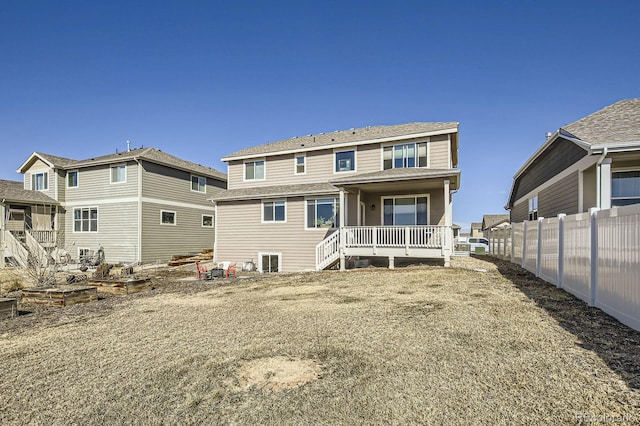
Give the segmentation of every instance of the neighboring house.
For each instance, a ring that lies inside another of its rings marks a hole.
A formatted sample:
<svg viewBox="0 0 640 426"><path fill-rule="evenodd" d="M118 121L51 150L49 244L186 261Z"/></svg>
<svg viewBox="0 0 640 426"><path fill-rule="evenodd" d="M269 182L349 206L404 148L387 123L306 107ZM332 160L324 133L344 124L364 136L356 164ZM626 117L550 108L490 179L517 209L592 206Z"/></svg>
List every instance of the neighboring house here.
<svg viewBox="0 0 640 426"><path fill-rule="evenodd" d="M483 231L483 227L481 222L473 222L472 224L471 222L470 232L470 236L473 237L482 237L484 236Z"/></svg>
<svg viewBox="0 0 640 426"><path fill-rule="evenodd" d="M325 269L339 262L343 269L348 257L389 257L389 266L393 268L395 257L440 258L448 265L452 247L452 193L459 188L460 174L458 168L458 122L443 123L413 123L390 126L375 126L294 138L241 150L223 158L228 164L229 189L213 197L216 207L216 260L240 262L254 260L261 272Z"/></svg>
<svg viewBox="0 0 640 426"><path fill-rule="evenodd" d="M553 217L561 213L570 214L585 212L594 207L603 209L640 202L640 98L620 101L559 129L539 148L515 174L511 191L506 209L510 211L511 222L520 222L524 220L534 220L540 217Z"/></svg>
<svg viewBox="0 0 640 426"><path fill-rule="evenodd" d="M483 215L483 219L482 226L483 233L487 230L493 230L497 228L508 227L510 224L510 214L487 214Z"/></svg>
<svg viewBox="0 0 640 426"><path fill-rule="evenodd" d="M214 208L209 200L212 195L226 188L226 175L214 169L183 160L153 148L140 148L84 160L76 160L35 152L17 170L25 176L22 189L18 191L15 182L0 187L0 199L12 200L10 204L3 203L5 223L4 242L20 238L18 228L44 246L64 248L74 260L91 254L102 246L107 263L167 261L172 255L199 251L213 246L214 230ZM7 255L16 258L15 252ZM10 198L5 194L16 194Z"/></svg>

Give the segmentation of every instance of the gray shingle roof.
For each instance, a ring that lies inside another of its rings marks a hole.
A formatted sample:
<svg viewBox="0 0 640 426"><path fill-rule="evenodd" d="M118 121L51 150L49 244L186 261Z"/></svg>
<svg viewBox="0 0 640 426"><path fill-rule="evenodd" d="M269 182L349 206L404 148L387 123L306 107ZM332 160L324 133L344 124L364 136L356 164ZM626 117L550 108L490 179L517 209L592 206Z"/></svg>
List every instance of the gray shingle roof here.
<svg viewBox="0 0 640 426"><path fill-rule="evenodd" d="M42 153L34 153L45 159L56 167L66 169L76 168L108 163L119 161L132 160L135 158L146 160L155 163L162 164L201 175L218 179L223 181L227 181L226 174L212 168L181 159L152 147L130 150L83 160L74 160Z"/></svg>
<svg viewBox="0 0 640 426"><path fill-rule="evenodd" d="M485 229L491 228L491 227L510 220L510 214L487 214L483 215L483 219L482 228Z"/></svg>
<svg viewBox="0 0 640 426"><path fill-rule="evenodd" d="M241 200L263 198L270 198L290 196L297 196L316 195L338 193L339 189L328 183L313 183L311 184L285 185L261 187L242 188L222 191L210 199L214 201L222 201Z"/></svg>
<svg viewBox="0 0 640 426"><path fill-rule="evenodd" d="M237 157L268 154L284 151L302 151L314 148L347 143L395 137L428 132L436 132L459 127L457 122L415 122L405 124L382 126L369 126L361 128L345 130L291 138L271 143L256 146L240 150L224 157L223 160L228 160Z"/></svg>
<svg viewBox="0 0 640 426"><path fill-rule="evenodd" d="M29 190L25 190L23 182L7 180L0 180L0 199L4 199L8 201L15 202L33 203L52 204L56 205L60 203L45 194L39 191Z"/></svg>
<svg viewBox="0 0 640 426"><path fill-rule="evenodd" d="M458 176L461 172L456 169L439 169L417 168L395 168L386 170L347 176L333 179L329 182L335 184L364 183L395 181L399 180L439 178L439 177Z"/></svg>
<svg viewBox="0 0 640 426"><path fill-rule="evenodd" d="M640 98L619 101L579 120L563 127L562 129L584 141L593 144L605 144L619 142L640 142Z"/></svg>

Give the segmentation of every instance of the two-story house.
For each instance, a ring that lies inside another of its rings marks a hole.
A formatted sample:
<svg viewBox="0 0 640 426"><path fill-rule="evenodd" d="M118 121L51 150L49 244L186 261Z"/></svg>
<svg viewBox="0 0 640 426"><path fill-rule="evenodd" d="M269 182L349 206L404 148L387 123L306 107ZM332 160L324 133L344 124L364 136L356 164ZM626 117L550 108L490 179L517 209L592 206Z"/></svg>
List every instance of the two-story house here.
<svg viewBox="0 0 640 426"><path fill-rule="evenodd" d="M187 161L153 148L139 148L83 160L76 160L35 152L17 170L25 176L21 187L7 181L0 189L12 195L2 198L2 242L9 256L19 260L24 254L20 255L21 245L35 250L34 240L46 250L52 247L64 248L74 260L91 255L101 246L107 263L168 261L173 255L199 251L213 247L214 229L214 208L209 200L212 195L226 188L226 175L214 169Z"/></svg>
<svg viewBox="0 0 640 426"><path fill-rule="evenodd" d="M397 125L367 127L293 138L240 150L223 158L228 165L228 190L211 197L216 206L216 225L215 252L216 260L238 262L253 260L262 272L326 269L339 263L343 270L349 258L362 257L387 257L392 268L396 257L439 258L448 266L453 245L452 226L452 193L459 189L460 173L458 169L458 122L420 122Z"/></svg>

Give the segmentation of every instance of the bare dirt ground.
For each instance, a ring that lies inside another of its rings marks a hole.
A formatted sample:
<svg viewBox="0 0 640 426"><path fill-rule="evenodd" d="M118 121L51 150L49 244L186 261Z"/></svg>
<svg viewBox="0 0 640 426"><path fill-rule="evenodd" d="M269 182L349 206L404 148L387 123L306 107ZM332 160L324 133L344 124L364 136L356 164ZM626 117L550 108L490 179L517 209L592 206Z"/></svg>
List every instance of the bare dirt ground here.
<svg viewBox="0 0 640 426"><path fill-rule="evenodd" d="M0 424L133 424L511 424L640 423L640 333L509 263L488 259L454 259L454 267L412 266L393 270L370 268L355 271L266 275L240 274L239 280L180 281L194 273L186 268L154 271L154 290L126 296L104 296L97 302L61 308L23 305L21 317L0 321Z"/></svg>

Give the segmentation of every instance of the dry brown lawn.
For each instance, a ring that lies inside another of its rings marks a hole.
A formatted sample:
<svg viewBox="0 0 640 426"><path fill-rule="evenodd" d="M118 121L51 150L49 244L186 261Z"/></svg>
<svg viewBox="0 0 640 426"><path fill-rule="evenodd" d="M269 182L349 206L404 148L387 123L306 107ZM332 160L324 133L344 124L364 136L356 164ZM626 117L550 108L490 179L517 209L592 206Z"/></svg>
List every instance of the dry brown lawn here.
<svg viewBox="0 0 640 426"><path fill-rule="evenodd" d="M640 421L640 334L508 263L483 259L455 259L453 268L413 266L391 270L373 268L351 271L256 276L231 282L188 283L176 281L181 273L158 275L155 290L128 296L111 296L91 304L60 308L20 307L33 312L18 318L0 321L0 424L573 424L581 422L636 424Z"/></svg>

